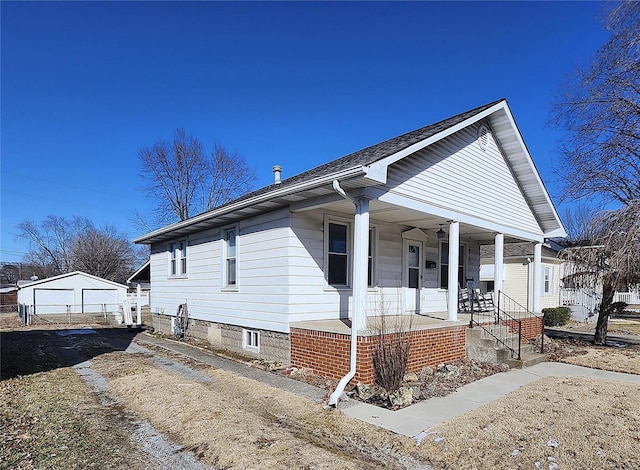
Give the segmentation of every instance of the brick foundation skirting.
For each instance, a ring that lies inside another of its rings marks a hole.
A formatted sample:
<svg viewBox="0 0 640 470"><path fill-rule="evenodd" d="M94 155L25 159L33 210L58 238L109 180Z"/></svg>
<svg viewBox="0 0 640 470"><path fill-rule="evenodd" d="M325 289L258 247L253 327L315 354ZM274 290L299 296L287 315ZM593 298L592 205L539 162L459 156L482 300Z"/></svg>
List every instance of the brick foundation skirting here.
<svg viewBox="0 0 640 470"><path fill-rule="evenodd" d="M524 318L520 320L521 324L522 332L522 342L532 340L541 335L543 326L543 317L530 317L528 318ZM503 322L503 324L507 325L511 333L518 334L518 326L516 321L508 320Z"/></svg>
<svg viewBox="0 0 640 470"><path fill-rule="evenodd" d="M350 335L292 328L290 333L291 349L291 366L310 368L319 374L339 380L349 371L350 359ZM414 331L409 332L411 343L407 372L418 372L425 367L458 360L466 357L465 342L466 325L452 327ZM368 384L374 383L375 375L373 364L373 352L378 338L374 336L358 336L357 341L357 371L354 380ZM398 334L391 334L387 336L391 342Z"/></svg>

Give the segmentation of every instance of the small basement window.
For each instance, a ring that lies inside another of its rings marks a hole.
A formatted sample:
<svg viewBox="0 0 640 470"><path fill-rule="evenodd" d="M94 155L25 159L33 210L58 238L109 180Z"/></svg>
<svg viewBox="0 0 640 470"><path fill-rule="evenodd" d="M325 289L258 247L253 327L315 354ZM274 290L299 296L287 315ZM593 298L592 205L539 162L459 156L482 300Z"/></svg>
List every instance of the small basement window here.
<svg viewBox="0 0 640 470"><path fill-rule="evenodd" d="M259 331L253 330L243 329L243 348L247 349L256 350L260 350L260 336Z"/></svg>

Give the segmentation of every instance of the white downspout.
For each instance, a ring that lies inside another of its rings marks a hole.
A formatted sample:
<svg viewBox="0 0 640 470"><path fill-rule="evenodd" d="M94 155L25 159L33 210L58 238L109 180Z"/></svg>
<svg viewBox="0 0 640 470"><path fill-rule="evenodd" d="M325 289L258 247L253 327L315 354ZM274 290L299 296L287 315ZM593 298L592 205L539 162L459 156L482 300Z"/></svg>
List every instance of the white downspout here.
<svg viewBox="0 0 640 470"><path fill-rule="evenodd" d="M366 267L368 261L369 223L369 201L366 197L356 199L347 194L340 186L338 180L333 180L333 187L336 192L346 199L354 203L356 207L354 230L354 251L353 274L353 300L351 334L350 353L350 370L340 381L329 399L328 405L336 407L345 388L355 375L356 371L357 345L357 334L359 329L365 328L365 321L367 286L367 272ZM361 265L365 266L363 270Z"/></svg>
<svg viewBox="0 0 640 470"><path fill-rule="evenodd" d="M136 292L136 325L139 326L141 325L141 287L140 283L137 283Z"/></svg>

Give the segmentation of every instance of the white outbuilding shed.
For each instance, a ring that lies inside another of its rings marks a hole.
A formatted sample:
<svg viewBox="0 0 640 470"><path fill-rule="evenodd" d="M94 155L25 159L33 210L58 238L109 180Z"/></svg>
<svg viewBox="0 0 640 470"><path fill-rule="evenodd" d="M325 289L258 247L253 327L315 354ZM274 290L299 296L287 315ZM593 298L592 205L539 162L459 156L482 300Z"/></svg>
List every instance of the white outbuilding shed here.
<svg viewBox="0 0 640 470"><path fill-rule="evenodd" d="M65 274L28 283L19 287L18 294L18 303L29 307L31 311L37 315L73 313L93 313L118 312L121 303L127 299L127 286L79 271Z"/></svg>

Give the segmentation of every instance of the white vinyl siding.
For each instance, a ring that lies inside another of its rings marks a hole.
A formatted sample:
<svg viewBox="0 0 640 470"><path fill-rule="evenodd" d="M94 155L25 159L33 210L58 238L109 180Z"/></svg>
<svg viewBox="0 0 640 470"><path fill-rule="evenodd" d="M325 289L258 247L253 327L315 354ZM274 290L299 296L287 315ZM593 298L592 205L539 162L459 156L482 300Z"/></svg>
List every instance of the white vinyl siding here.
<svg viewBox="0 0 640 470"><path fill-rule="evenodd" d="M288 332L288 313L289 271L288 266L290 235L288 210L280 210L242 221L237 224L236 264L238 284L235 289L223 289L225 273L224 231L221 227L189 235L189 276L186 280L167 277L168 264L162 261L162 253L158 251L161 245L152 245L151 264L151 282L152 286L151 311L174 315L179 304L187 301L190 318L245 327L250 329Z"/></svg>
<svg viewBox="0 0 640 470"><path fill-rule="evenodd" d="M503 289L504 293L522 306L532 309L532 303L528 300L532 293L532 284L530 278L533 268L533 264L526 264L526 259L525 262L510 262L504 264L504 272Z"/></svg>
<svg viewBox="0 0 640 470"><path fill-rule="evenodd" d="M432 205L495 223L536 234L543 234L511 171L493 137L490 133L487 150L483 152L477 144L477 124L460 131L391 165L389 169L386 186L389 192L418 201L425 201Z"/></svg>
<svg viewBox="0 0 640 470"><path fill-rule="evenodd" d="M290 317L291 321L299 321L346 318L350 315L351 301L351 289L327 289L324 267L325 260L323 231L324 221L322 214L316 212L292 213L292 232L297 237L291 241L298 248L291 251L291 302ZM373 219L374 258L375 286L369 289L367 303L367 315L374 316L382 313L397 314L402 312L403 289L402 284L403 276L402 255L403 243L402 232L412 228L396 224L389 224ZM446 293L438 288L438 268L423 269L423 286L420 292L422 312L446 312ZM474 254L469 256L468 274L479 270L479 244L465 240L468 252ZM438 243L434 237L423 243L424 256L426 260L437 261L439 253Z"/></svg>

